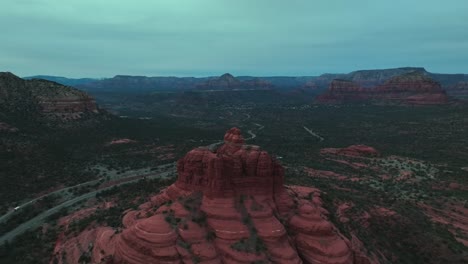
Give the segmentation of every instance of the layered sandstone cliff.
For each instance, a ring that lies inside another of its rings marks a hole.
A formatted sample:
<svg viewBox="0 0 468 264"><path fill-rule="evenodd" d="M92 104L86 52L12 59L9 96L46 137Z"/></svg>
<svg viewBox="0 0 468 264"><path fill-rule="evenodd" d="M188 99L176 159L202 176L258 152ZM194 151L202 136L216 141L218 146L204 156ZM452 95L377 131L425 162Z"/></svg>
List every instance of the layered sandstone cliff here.
<svg viewBox="0 0 468 264"><path fill-rule="evenodd" d="M64 86L54 82L38 79L28 80L24 80L10 73L0 73L0 101L4 107L3 111L14 112L20 111L25 112L37 112L50 117L57 117L61 119L75 119L79 118L85 113L98 113L98 109L95 100L87 94L71 87Z"/></svg>
<svg viewBox="0 0 468 264"><path fill-rule="evenodd" d="M319 190L312 187L284 186L284 171L279 162L257 146L246 145L239 129L233 128L228 131L224 138L225 144L216 149L211 149L203 147L192 150L177 163L178 177L176 182L140 206L138 210L128 211L123 218L124 231L112 236L96 237L93 250L101 254L91 254L92 260L98 263L104 259L109 263L270 263L362 263L363 256L353 251L350 241L339 233L337 229L327 218L328 212L323 208ZM63 251L59 245L55 252L58 260Z"/></svg>
<svg viewBox="0 0 468 264"><path fill-rule="evenodd" d="M373 88L363 88L355 82L346 80L334 80L330 85L328 90L323 94L317 97L317 102L327 103L358 102L400 103L407 104L444 104L448 103L448 98L445 91L441 88L440 84L422 72L415 71L394 77L384 83Z"/></svg>

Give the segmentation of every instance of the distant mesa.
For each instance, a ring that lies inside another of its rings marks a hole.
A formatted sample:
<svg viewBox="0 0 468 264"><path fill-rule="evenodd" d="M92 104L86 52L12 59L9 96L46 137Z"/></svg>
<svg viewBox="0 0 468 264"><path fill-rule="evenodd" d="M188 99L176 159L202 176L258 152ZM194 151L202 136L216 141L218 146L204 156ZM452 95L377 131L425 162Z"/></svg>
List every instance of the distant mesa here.
<svg viewBox="0 0 468 264"><path fill-rule="evenodd" d="M365 88L371 88L382 84L392 78L399 75L411 72L415 72L428 73L424 68L420 67L402 67L400 68L379 69L363 70L359 70L344 74L330 73L323 74L312 80L307 83L308 86L314 86L321 90L326 90L331 84L335 80L343 80L350 81L356 84L360 87Z"/></svg>
<svg viewBox="0 0 468 264"><path fill-rule="evenodd" d="M80 119L84 113L91 113L95 114L99 112L98 108L94 99L86 93L71 87L66 86L53 82L39 79L25 80L14 75L8 72L0 72L0 111L11 113L28 113L32 115L37 114L51 118L57 118L63 120Z"/></svg>
<svg viewBox="0 0 468 264"><path fill-rule="evenodd" d="M372 263L364 252L364 247L357 247L340 233L337 228L327 219L328 212L323 208L319 190L312 187L284 186L284 170L278 161L258 146L246 144L239 129L231 128L224 137L224 144L215 150L204 147L193 149L177 162L178 180L135 210L127 211L122 220L124 227L121 232L116 232L107 227L97 227L84 231L77 236L64 237L56 243L53 259L60 263L76 263L79 256L73 253L80 246L69 241L83 240L94 245L90 254L92 263L125 263L129 264L150 263L297 263L347 264L352 263Z"/></svg>
<svg viewBox="0 0 468 264"><path fill-rule="evenodd" d="M270 82L262 80L258 78L251 79L242 81L236 78L229 73L225 73L219 77L212 78L196 86L196 89L203 90L234 90L257 89L272 89L273 85Z"/></svg>
<svg viewBox="0 0 468 264"><path fill-rule="evenodd" d="M425 73L420 71L414 71L393 77L382 84L372 88L364 88L354 81L346 80L333 80L327 91L316 98L316 102L327 103L341 103L364 102L393 103L423 105L430 104L447 104L449 100L445 92L438 83Z"/></svg>

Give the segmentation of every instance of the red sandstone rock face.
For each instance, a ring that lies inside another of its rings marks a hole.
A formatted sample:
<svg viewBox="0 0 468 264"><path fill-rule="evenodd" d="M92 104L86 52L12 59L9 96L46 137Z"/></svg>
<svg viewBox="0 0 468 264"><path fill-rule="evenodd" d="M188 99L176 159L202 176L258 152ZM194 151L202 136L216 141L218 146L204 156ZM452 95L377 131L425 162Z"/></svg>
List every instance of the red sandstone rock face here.
<svg viewBox="0 0 468 264"><path fill-rule="evenodd" d="M363 89L355 82L344 80L335 80L331 83L327 92L317 97L317 102L328 103L355 102L365 102L370 101L403 103L410 104L444 104L448 102L448 98L445 92L441 87L440 84L421 72L412 72L394 77L384 83L373 88Z"/></svg>
<svg viewBox="0 0 468 264"><path fill-rule="evenodd" d="M96 103L94 99L88 96L78 97L75 98L71 97L52 98L42 97L38 96L39 103L44 113L63 113L86 112L92 112L97 113L97 108Z"/></svg>
<svg viewBox="0 0 468 264"><path fill-rule="evenodd" d="M124 229L121 233L111 236L104 236L103 241L97 236L93 252L101 252L101 245L105 254L112 252L111 263L249 263L262 261L266 263L321 263L326 264L365 263L366 256L359 250L359 255L355 254L350 243L327 218L328 212L323 208L319 189L296 186L287 187L283 186L284 172L280 164L267 153L256 146L245 145L239 129L233 128L225 134L225 144L216 150L205 148L198 148L189 152L177 163L178 177L176 182L135 210L128 211L123 218ZM92 254L92 262L99 262L103 256Z"/></svg>
<svg viewBox="0 0 468 264"><path fill-rule="evenodd" d="M326 154L339 155L347 156L362 157L375 157L380 156L380 153L374 148L369 146L363 145L351 145L351 146L344 148L326 148L319 150L322 155Z"/></svg>

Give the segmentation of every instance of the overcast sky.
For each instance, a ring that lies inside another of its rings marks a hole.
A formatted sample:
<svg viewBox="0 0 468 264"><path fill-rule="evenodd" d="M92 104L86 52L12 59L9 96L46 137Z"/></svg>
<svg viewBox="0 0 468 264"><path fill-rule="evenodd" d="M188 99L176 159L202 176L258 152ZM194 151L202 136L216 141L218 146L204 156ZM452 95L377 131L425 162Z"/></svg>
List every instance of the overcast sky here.
<svg viewBox="0 0 468 264"><path fill-rule="evenodd" d="M421 66L432 72L454 73L461 72L468 73L468 0L166 0L134 0L130 1L76 0L2 0L0 11L0 71L10 71L20 76L43 74L71 77L109 77L119 74L157 76L200 76L217 75L227 72L237 75L316 75L327 72L348 72L359 69L384 68L406 66Z"/></svg>

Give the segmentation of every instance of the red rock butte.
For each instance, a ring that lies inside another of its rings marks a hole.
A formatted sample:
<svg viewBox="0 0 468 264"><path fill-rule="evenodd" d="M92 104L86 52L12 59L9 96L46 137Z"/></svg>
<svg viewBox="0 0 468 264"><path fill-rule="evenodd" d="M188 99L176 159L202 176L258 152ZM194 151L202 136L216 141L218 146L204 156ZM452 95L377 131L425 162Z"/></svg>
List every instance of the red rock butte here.
<svg viewBox="0 0 468 264"><path fill-rule="evenodd" d="M239 129L233 127L225 135L223 145L216 149L201 147L191 151L178 161L178 178L176 182L152 197L137 210L129 210L123 217L123 231L112 236L96 237L92 254L93 263L169 263L293 263L319 263L324 264L373 263L366 256L364 247L356 248L352 242L340 234L338 230L327 218L328 212L323 208L319 190L311 187L284 186L284 171L279 162L257 146L246 145ZM58 245L53 253L60 264L64 258L70 263L78 261L67 255L72 249Z"/></svg>
<svg viewBox="0 0 468 264"><path fill-rule="evenodd" d="M349 80L333 80L330 84L328 90L316 98L316 102L327 103L362 102L368 101L373 102L398 103L418 105L445 104L449 103L449 99L439 83L434 80L424 73L419 71L415 71L393 77L381 84L372 88L362 88L359 84Z"/></svg>
<svg viewBox="0 0 468 264"><path fill-rule="evenodd" d="M179 176L177 181L176 186L186 191L201 191L207 196L211 198L216 198L231 197L241 195L265 195L272 196L276 193L280 193L284 189L283 185L284 181L284 171L281 165L266 152L261 150L258 146L250 145L245 145L241 132L238 128L233 128L228 131L224 137L224 145L214 151L204 147L197 148L191 151L183 158L178 161L177 168Z"/></svg>

